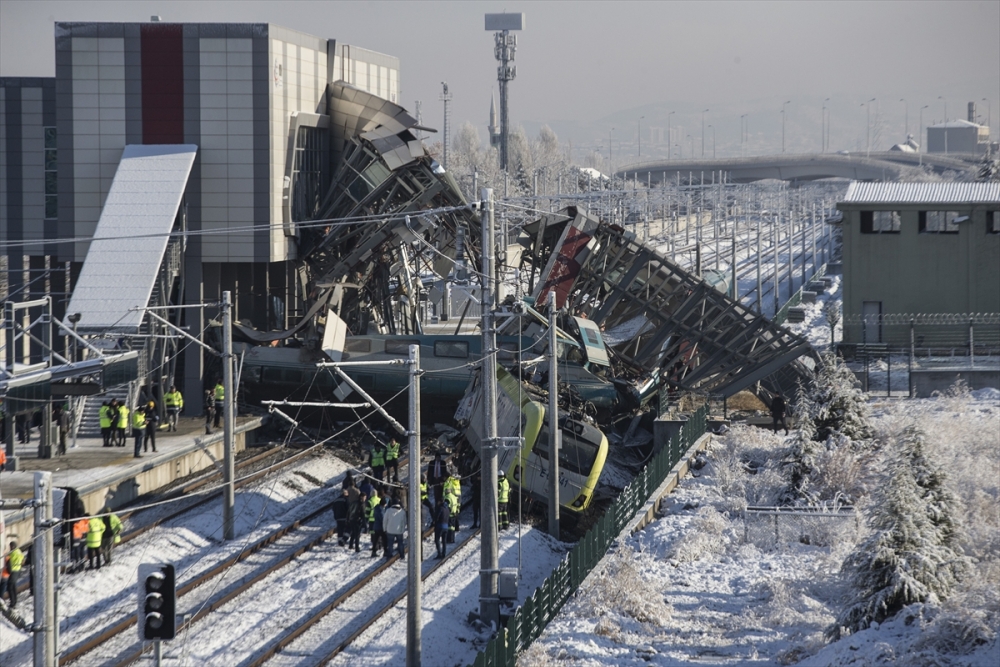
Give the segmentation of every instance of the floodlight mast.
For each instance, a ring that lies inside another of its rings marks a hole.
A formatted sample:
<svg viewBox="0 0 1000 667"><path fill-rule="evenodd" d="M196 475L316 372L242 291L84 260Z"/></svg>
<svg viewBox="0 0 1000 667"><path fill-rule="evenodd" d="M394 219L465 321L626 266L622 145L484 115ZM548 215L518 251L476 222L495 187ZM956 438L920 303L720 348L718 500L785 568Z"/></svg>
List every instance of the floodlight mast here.
<svg viewBox="0 0 1000 667"><path fill-rule="evenodd" d="M506 170L508 165L509 111L509 100L508 85L516 76L516 66L512 64L514 59L517 42L516 35L510 35L510 31L523 30L524 26L524 13L519 13L485 14L485 30L490 31L495 31L495 58L500 63L498 67L498 79L500 95L500 140L499 153L501 169Z"/></svg>

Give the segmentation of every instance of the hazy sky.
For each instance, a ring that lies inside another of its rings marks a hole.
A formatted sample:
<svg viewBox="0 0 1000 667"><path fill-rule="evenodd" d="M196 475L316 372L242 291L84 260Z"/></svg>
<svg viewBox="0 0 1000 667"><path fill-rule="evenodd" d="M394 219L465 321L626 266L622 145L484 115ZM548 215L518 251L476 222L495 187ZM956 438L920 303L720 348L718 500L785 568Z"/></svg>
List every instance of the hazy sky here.
<svg viewBox="0 0 1000 667"><path fill-rule="evenodd" d="M160 1L99 2L1 0L0 5L0 75L53 76L54 70L53 21L147 21L152 13L177 22L270 22L398 56L402 60L402 104L412 109L414 100L422 100L425 124L441 126L440 81L448 81L453 95L453 127L468 119L481 127L484 138L490 94L497 87L492 35L484 30L484 12L519 11L526 13L526 29L518 35L517 78L511 85L511 119L532 131L547 122L566 140L605 145L612 126L615 142L633 142L642 116L644 142L652 142L650 127L665 126L667 112L685 153L701 150L701 110L716 131L720 153L739 154L740 115L750 114L750 129L762 152L780 145L781 106L786 99L789 152L819 149L821 106L830 97L832 148L855 148L868 123L862 103L872 98L885 124L885 145L902 140L907 106L910 132L916 134L919 107L927 105L923 122L943 119L945 99L950 118L966 118L965 103L976 100L985 123L989 98L992 125L1000 125L1000 11L999 1L842 2L426 2Z"/></svg>

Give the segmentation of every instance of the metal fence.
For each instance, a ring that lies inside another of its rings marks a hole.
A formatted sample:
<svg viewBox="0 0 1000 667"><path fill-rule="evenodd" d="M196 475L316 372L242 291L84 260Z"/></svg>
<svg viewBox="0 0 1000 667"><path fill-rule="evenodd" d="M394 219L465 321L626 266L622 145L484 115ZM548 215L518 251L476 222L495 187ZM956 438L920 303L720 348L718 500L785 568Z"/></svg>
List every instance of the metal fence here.
<svg viewBox="0 0 1000 667"><path fill-rule="evenodd" d="M515 667L518 653L528 647L542 632L605 554L611 545L685 453L705 431L708 411L706 406L693 414L682 431L665 446L620 494L596 523L525 602L508 619L506 624L475 658L474 667Z"/></svg>
<svg viewBox="0 0 1000 667"><path fill-rule="evenodd" d="M762 549L771 551L778 550L790 543L799 543L820 546L829 546L838 542L849 536L856 538L862 528L859 514L850 505L834 508L751 507L743 511L744 531L744 542L752 544Z"/></svg>

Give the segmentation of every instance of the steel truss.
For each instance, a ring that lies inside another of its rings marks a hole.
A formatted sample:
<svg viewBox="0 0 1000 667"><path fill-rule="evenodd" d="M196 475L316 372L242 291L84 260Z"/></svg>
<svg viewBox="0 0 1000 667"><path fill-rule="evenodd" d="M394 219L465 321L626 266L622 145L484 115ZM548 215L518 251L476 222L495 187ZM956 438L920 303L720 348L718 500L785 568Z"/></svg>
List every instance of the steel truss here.
<svg viewBox="0 0 1000 667"><path fill-rule="evenodd" d="M659 370L661 379L676 389L728 397L776 373L812 349L808 342L730 298L637 241L634 235L617 226L605 224L572 206L526 227L528 251L522 254L522 270L531 273L530 289L537 303L543 303L549 291L555 290L557 306L592 319L603 329L609 347L627 364L650 372ZM789 383L787 375L779 384Z"/></svg>

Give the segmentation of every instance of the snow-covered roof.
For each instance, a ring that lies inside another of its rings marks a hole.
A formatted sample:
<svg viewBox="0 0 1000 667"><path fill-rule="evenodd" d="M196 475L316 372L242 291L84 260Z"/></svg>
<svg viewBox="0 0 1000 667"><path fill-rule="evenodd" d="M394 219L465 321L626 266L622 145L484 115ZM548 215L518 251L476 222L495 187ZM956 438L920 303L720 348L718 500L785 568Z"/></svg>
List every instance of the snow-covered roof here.
<svg viewBox="0 0 1000 667"><path fill-rule="evenodd" d="M953 204L1000 203L1000 183L990 182L959 183L953 182L879 183L859 182L851 182L841 204L892 204L901 203L922 204Z"/></svg>
<svg viewBox="0 0 1000 667"><path fill-rule="evenodd" d="M958 120L949 121L929 126L928 129L940 128L941 129L972 128L980 128L985 126L965 120L958 119Z"/></svg>

